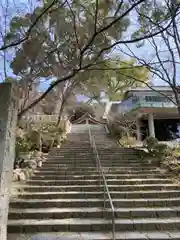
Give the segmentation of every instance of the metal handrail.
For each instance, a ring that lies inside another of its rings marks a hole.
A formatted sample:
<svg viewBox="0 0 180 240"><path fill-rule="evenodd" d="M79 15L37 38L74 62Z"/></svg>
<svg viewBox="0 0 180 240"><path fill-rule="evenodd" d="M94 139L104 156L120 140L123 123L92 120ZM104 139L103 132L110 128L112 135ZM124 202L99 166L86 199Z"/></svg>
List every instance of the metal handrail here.
<svg viewBox="0 0 180 240"><path fill-rule="evenodd" d="M89 135L90 143L96 158L96 167L98 171L99 175L99 177L102 176L103 183L104 187L104 208L106 208L106 194L108 197L111 209L112 217L112 234L113 240L115 240L115 210L111 196L109 190L107 183L106 177L105 176L103 167L102 167L99 155L97 149L94 137L91 132L90 127L89 128ZM100 185L101 183L101 178L100 180Z"/></svg>

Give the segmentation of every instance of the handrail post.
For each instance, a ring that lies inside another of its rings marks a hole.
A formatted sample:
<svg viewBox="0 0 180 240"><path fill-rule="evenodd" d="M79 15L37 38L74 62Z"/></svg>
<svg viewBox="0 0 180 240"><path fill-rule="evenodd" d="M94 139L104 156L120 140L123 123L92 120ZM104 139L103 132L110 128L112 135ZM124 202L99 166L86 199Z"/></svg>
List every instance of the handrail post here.
<svg viewBox="0 0 180 240"><path fill-rule="evenodd" d="M116 239L115 234L115 213L116 212L112 211L112 234L113 240L115 240Z"/></svg>
<svg viewBox="0 0 180 240"><path fill-rule="evenodd" d="M106 208L106 191L105 190L106 190L104 185L104 208L105 210Z"/></svg>
<svg viewBox="0 0 180 240"><path fill-rule="evenodd" d="M89 135L89 139L91 147L92 147L91 134L90 127L88 123L88 129Z"/></svg>

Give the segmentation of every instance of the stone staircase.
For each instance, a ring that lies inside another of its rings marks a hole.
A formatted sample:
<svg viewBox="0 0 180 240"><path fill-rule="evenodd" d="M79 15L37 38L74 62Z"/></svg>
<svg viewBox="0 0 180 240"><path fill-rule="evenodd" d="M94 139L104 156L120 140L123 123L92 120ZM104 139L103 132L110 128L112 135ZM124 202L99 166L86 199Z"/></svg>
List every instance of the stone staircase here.
<svg viewBox="0 0 180 240"><path fill-rule="evenodd" d="M18 196L11 201L9 212L8 235L8 240L45 240L90 239L94 240L107 239L112 239L112 221L110 203L106 200L106 209L104 209L104 186L99 184L99 175L95 166L95 157L90 146L88 131L87 127L81 126L80 131L76 125L69 136L67 140L60 149L54 149L49 155L48 160L44 163L42 168L36 171L32 179L22 186L23 190ZM162 175L156 166L156 162L141 161L136 150L120 148L115 142L108 138L104 128L100 126L94 125L91 129L104 170L110 192L116 212L116 217L115 221L116 229L116 240L129 239L180 239L180 186L172 182L170 175Z"/></svg>

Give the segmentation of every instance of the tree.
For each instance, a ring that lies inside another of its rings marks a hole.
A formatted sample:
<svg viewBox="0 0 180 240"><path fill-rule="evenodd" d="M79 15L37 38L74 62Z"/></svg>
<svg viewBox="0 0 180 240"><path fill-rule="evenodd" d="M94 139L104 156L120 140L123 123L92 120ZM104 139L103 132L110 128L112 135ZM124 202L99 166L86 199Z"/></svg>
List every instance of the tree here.
<svg viewBox="0 0 180 240"><path fill-rule="evenodd" d="M111 101L118 101L122 99L124 92L130 88L135 87L142 86L146 83L150 81L150 74L149 70L145 67L137 66L136 60L135 59L131 59L128 61L122 61L117 59L117 60L112 61L112 60L107 62L105 66L105 68L100 69L98 69L104 72L104 87L103 91L106 93L106 97ZM141 82L136 81L133 79L134 77L140 80Z"/></svg>
<svg viewBox="0 0 180 240"><path fill-rule="evenodd" d="M162 95L170 101L174 103L177 107L179 113L180 115L180 100L179 95L180 91L179 86L179 72L178 70L180 54L180 42L179 25L180 1L164 1L161 6L153 5L146 6L142 12L142 9L137 9L138 14L142 29L146 28L146 31L151 32L154 25L160 30L162 27L158 22L158 20L163 21L167 20L171 23L169 28L159 34L155 37L153 37L146 42L142 42L141 47L145 49L148 47L151 51L151 55L150 58L143 58L128 45L125 53L130 57L135 58L140 65L146 67L151 72L152 76L160 81L163 85L170 86L174 94L173 98L166 95L158 91ZM148 12L153 12L153 18L149 18ZM146 83L147 86L156 91L153 87ZM134 80L139 81L139 78Z"/></svg>
<svg viewBox="0 0 180 240"><path fill-rule="evenodd" d="M13 46L19 46L11 66L17 75L22 72L27 73L29 69L29 65L33 66L33 73L38 79L45 78L49 79L53 78L55 80L44 93L22 111L19 116L35 105L41 100L57 85L62 82L71 81L78 74L86 71L91 67L96 67L109 57L113 48L117 45L123 45L129 43L135 43L154 36L168 28L170 24L166 18L163 22L159 20L158 23L161 27L161 30L155 26L151 32L141 31L137 28L134 33L127 37L125 33L130 22L129 18L129 14L133 14L136 8L142 7L147 1L143 0L135 1L104 1L100 0L92 1L80 1L63 1L43 2L42 6L37 8L33 11L21 17L16 17L11 20L10 31L6 36L6 45L1 47L1 51ZM79 79L79 81L85 82L87 79Z"/></svg>
<svg viewBox="0 0 180 240"><path fill-rule="evenodd" d="M80 85L80 92L85 95L89 98L88 103L91 103L92 101L96 101L100 104L103 104L101 100L105 98L106 100L113 101L120 101L124 94L124 92L130 88L135 87L143 86L149 82L150 82L150 71L146 67L142 66L137 66L137 60L132 58L129 60L120 61L119 57L113 60L107 60L103 62L104 63L95 67L90 67L89 70L81 74L81 78L87 79L85 83ZM133 78L139 79L141 81L137 81Z"/></svg>
<svg viewBox="0 0 180 240"><path fill-rule="evenodd" d="M136 60L134 59L130 59L132 60L121 62L123 61L117 62L119 61L111 62L107 67L107 76L108 74L107 81L107 89L106 94L109 100L112 101L117 101L122 99L124 92L130 88L141 86L145 85L143 84L150 81L150 75L148 69L145 67L137 66ZM134 77L142 81L143 82L138 82L133 79L133 77Z"/></svg>

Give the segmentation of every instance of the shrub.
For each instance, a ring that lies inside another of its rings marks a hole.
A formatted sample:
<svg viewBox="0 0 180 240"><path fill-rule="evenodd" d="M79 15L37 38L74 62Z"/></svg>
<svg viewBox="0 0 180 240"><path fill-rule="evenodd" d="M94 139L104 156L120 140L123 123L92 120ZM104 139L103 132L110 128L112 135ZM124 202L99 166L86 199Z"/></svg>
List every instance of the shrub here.
<svg viewBox="0 0 180 240"><path fill-rule="evenodd" d="M149 158L149 153L148 152L143 150L139 150L139 152L138 152L141 159Z"/></svg>
<svg viewBox="0 0 180 240"><path fill-rule="evenodd" d="M154 153L153 152L155 148L158 144L158 140L156 138L152 137L147 137L145 141L146 145L147 148L150 153Z"/></svg>
<svg viewBox="0 0 180 240"><path fill-rule="evenodd" d="M26 138L17 137L16 140L16 153L19 154L21 152L29 152L30 148L29 143Z"/></svg>
<svg viewBox="0 0 180 240"><path fill-rule="evenodd" d="M130 137L124 136L122 137L121 137L120 141L119 141L122 146L130 146L135 145L136 141L137 140L133 137Z"/></svg>
<svg viewBox="0 0 180 240"><path fill-rule="evenodd" d="M180 158L180 145L178 145L174 150L173 154L175 157Z"/></svg>
<svg viewBox="0 0 180 240"><path fill-rule="evenodd" d="M36 148L41 148L43 152L48 152L53 142L55 143L62 137L65 132L65 125L63 121L62 121L58 127L56 124L57 123L49 123L35 124L31 124L31 131L29 131L29 140L30 138L33 143L32 148L33 151ZM41 136L41 147L39 139ZM55 146L58 144L54 145Z"/></svg>
<svg viewBox="0 0 180 240"><path fill-rule="evenodd" d="M117 138L119 138L117 139L121 138L127 134L124 128L119 124L115 122L110 124L109 124L108 128L109 128L111 135L112 135Z"/></svg>
<svg viewBox="0 0 180 240"><path fill-rule="evenodd" d="M20 154L23 153L29 153L30 151L30 145L27 139L27 135L25 133L23 137L23 138L18 136L16 137L15 150L15 155L14 168L19 167L24 160L20 158Z"/></svg>
<svg viewBox="0 0 180 240"><path fill-rule="evenodd" d="M168 145L161 143L159 145L158 143L155 147L153 152L156 157L158 157L162 164L162 160L166 160L167 157L171 156L172 152L172 150Z"/></svg>
<svg viewBox="0 0 180 240"><path fill-rule="evenodd" d="M160 154L165 155L166 154L166 150L167 146L166 144L160 144L162 143L158 144L154 147L154 150L155 154Z"/></svg>

